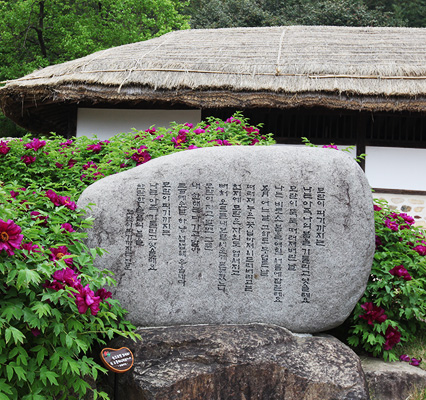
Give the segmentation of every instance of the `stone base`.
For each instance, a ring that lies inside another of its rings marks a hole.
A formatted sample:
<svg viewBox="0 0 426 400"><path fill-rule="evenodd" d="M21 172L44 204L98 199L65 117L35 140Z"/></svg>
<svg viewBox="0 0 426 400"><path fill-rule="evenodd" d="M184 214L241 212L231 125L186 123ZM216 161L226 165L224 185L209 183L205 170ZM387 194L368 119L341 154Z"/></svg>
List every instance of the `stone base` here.
<svg viewBox="0 0 426 400"><path fill-rule="evenodd" d="M135 342L121 338L111 343L111 347L117 348L125 346L131 349L135 358L134 367L130 371L119 376L118 398L128 400L181 400L200 399L205 400L230 399L247 400L251 399L278 400L329 400L333 399L362 400L369 399L367 385L359 358L353 351L336 339L329 337L297 336L284 328L272 325L249 324L247 325L210 325L180 326L138 329L143 340Z"/></svg>

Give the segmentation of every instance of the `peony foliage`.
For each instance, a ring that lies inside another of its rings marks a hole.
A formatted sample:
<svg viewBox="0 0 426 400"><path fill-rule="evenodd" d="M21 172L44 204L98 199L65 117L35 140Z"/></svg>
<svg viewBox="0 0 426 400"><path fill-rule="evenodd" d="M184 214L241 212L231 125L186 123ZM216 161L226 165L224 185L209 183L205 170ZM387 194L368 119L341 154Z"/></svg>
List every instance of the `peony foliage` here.
<svg viewBox="0 0 426 400"><path fill-rule="evenodd" d="M152 127L147 130L118 135L108 140L82 138L66 140L54 135L50 138L32 139L28 136L13 140L0 140L0 275L0 400L83 399L90 394L94 398L108 399L108 395L92 384L105 369L91 356L116 335L120 335L135 339L134 327L124 319L126 312L108 290L115 282L110 271L96 269L93 264L95 257L102 254L104 250L88 248L83 242L93 222L75 205L79 195L91 183L104 177L145 163L157 157L179 151L196 151L198 147L238 145L264 145L274 143L271 134L261 135L259 127L251 126L239 113L225 121L210 118L194 127L190 124L174 125L169 129Z"/></svg>

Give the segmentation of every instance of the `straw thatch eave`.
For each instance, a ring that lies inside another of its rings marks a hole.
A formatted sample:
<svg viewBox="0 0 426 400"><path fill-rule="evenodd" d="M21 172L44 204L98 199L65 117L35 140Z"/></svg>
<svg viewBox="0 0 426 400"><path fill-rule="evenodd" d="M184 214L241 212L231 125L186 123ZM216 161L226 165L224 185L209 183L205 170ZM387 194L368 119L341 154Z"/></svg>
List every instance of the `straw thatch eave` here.
<svg viewBox="0 0 426 400"><path fill-rule="evenodd" d="M233 107L237 108L268 107L284 108L310 106L367 111L426 111L426 29L400 28L293 27L239 28L208 30L193 30L173 32L151 40L101 51L80 59L46 68L9 83L0 90L0 104L6 115L28 129L34 130L31 120L38 120L40 127L36 130L52 131L65 124L64 116L70 117L71 110L79 105L144 107L148 104L156 104L160 107L179 106L202 108Z"/></svg>

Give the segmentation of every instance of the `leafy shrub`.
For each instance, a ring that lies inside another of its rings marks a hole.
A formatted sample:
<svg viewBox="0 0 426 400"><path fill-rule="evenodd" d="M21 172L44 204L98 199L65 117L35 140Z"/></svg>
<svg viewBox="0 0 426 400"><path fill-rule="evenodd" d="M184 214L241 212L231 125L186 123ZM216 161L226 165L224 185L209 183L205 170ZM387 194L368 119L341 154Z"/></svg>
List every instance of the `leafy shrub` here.
<svg viewBox="0 0 426 400"><path fill-rule="evenodd" d="M239 113L225 121L211 118L195 127L175 124L170 130L152 127L145 131L119 135L107 141L82 138L65 141L62 137L54 137L49 140L24 138L0 143L0 234L0 400L82 399L88 390L93 390L94 398L108 398L107 394L90 388L88 378L96 379L99 372L106 372L90 355L95 345L104 345L116 334L136 339L132 325L124 320L125 311L104 287L116 284L108 270L100 271L93 266L94 256L102 254L102 249L89 249L84 243L85 229L90 228L92 220L84 218L85 211L76 208L75 201L86 186L105 176L134 167L162 155L184 150L193 151L197 147L244 144L253 145L274 143L270 135L260 135L259 128L250 126Z"/></svg>
<svg viewBox="0 0 426 400"><path fill-rule="evenodd" d="M385 201L375 200L375 207L376 251L374 257L371 274L364 295L356 306L350 318L352 325L348 341L350 345L361 348L375 356L382 356L387 360L397 360L398 350L397 343L409 341L420 331L425 329L426 311L426 238L422 230L413 226L414 222L413 218L404 213L392 212Z"/></svg>

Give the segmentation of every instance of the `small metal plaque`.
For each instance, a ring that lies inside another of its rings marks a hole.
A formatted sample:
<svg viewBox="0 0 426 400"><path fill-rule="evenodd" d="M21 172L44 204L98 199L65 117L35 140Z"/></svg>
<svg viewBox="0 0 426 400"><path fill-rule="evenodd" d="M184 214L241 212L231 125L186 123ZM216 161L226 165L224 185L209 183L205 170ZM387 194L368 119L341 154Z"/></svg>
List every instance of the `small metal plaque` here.
<svg viewBox="0 0 426 400"><path fill-rule="evenodd" d="M123 347L119 349L106 348L102 350L100 355L103 363L110 370L117 373L123 373L129 370L133 366L134 360L132 352L126 347Z"/></svg>

